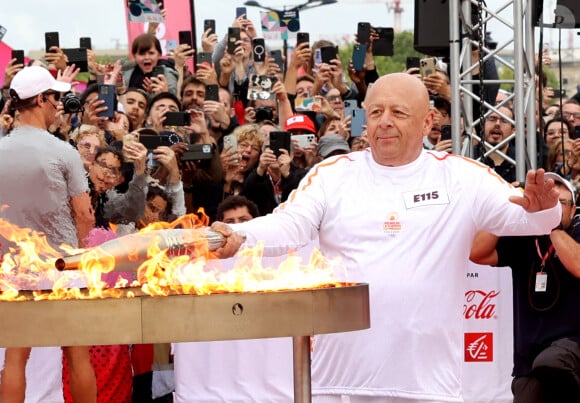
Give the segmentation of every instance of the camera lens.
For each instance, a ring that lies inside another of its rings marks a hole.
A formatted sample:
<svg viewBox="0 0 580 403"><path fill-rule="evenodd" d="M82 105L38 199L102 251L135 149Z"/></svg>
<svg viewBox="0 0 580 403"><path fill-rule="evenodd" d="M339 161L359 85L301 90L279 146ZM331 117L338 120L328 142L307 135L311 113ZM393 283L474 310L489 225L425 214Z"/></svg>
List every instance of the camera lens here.
<svg viewBox="0 0 580 403"><path fill-rule="evenodd" d="M82 104L80 98L75 95L76 94L71 93L67 93L61 100L61 101L63 105L64 113L67 114L77 113L81 111L82 109Z"/></svg>

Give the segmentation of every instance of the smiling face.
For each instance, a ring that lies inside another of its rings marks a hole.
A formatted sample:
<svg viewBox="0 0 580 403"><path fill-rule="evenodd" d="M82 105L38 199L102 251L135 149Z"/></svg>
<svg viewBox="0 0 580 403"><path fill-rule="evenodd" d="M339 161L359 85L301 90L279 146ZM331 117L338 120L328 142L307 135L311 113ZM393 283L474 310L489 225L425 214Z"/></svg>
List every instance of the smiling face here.
<svg viewBox="0 0 580 403"><path fill-rule="evenodd" d="M430 132L433 121L433 113L429 108L429 98L427 90L421 81L408 74L402 73L394 73L382 77L374 83L367 93L364 104L367 118L367 131L373 157L378 164L389 166L398 166L407 164L415 160L421 154L423 137Z"/></svg>

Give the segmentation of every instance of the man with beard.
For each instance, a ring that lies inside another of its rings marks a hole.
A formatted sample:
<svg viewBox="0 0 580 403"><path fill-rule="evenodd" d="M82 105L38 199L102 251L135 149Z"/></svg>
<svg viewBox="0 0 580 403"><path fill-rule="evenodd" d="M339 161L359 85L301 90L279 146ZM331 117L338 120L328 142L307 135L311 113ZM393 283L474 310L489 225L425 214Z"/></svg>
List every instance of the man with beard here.
<svg viewBox="0 0 580 403"><path fill-rule="evenodd" d="M505 118L513 119L513 111L507 107L503 106L498 109L504 117L494 111L486 117L484 129L486 144L487 148L495 147L499 145L498 151L503 154L494 151L482 161L491 167L504 179L508 182L514 182L516 179L515 165L509 161L505 159L503 155L514 158L514 152L510 147L510 141L505 141L515 130L514 124Z"/></svg>
<svg viewBox="0 0 580 403"><path fill-rule="evenodd" d="M136 88L129 88L119 99L131 123L131 129L136 130L144 127L148 105L148 98L147 94L144 90Z"/></svg>

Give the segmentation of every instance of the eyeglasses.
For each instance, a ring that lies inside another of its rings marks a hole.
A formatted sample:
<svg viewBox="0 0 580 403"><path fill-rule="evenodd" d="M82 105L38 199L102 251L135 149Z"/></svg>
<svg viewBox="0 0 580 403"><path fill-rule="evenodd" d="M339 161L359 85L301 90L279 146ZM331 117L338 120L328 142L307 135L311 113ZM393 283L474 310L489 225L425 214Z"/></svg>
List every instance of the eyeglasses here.
<svg viewBox="0 0 580 403"><path fill-rule="evenodd" d="M489 123L497 124L498 122L502 124L510 124L510 122L504 118L498 116L492 115L485 117L486 122L491 122Z"/></svg>
<svg viewBox="0 0 580 403"><path fill-rule="evenodd" d="M330 96L326 99L330 102L342 102L342 100L341 96L337 95L332 95L334 96Z"/></svg>
<svg viewBox="0 0 580 403"><path fill-rule="evenodd" d="M258 146L250 144L251 143L246 142L242 142L238 144L238 149L244 149L251 148L252 151L260 153L261 151L261 150Z"/></svg>
<svg viewBox="0 0 580 403"><path fill-rule="evenodd" d="M562 115L564 118L568 119L573 116L576 121L576 119L580 120L580 112L573 113L571 112L563 112Z"/></svg>
<svg viewBox="0 0 580 403"><path fill-rule="evenodd" d="M99 146L98 145L94 145L89 142L85 141L81 142L80 141L77 145L78 148L83 150L85 151L89 151L93 153L96 153L99 148Z"/></svg>
<svg viewBox="0 0 580 403"><path fill-rule="evenodd" d="M245 43L250 43L253 41L248 37L243 37L245 38L241 38L241 41Z"/></svg>
<svg viewBox="0 0 580 403"><path fill-rule="evenodd" d="M106 176L113 179L116 179L121 176L121 172L119 168L107 166L104 162L97 160L95 160L96 165L102 170L105 175Z"/></svg>
<svg viewBox="0 0 580 403"><path fill-rule="evenodd" d="M574 204L572 200L564 199L559 199L559 202L563 205L567 205L572 206Z"/></svg>
<svg viewBox="0 0 580 403"><path fill-rule="evenodd" d="M47 97L51 95L53 95L56 102L59 102L60 98L60 93L55 91L47 91L42 94Z"/></svg>

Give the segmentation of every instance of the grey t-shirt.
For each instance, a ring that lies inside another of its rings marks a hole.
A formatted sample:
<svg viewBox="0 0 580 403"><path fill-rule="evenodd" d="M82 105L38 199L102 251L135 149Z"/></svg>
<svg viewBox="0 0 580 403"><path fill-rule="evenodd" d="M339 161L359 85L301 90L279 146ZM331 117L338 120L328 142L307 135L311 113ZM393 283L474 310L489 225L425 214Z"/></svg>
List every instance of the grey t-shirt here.
<svg viewBox="0 0 580 403"><path fill-rule="evenodd" d="M45 233L48 241L54 248L63 243L78 248L77 233L70 202L71 197L88 191L88 183L79 153L69 144L57 138L45 130L29 126L15 128L8 136L0 139L0 206L9 206L0 212L0 216L11 223Z"/></svg>

